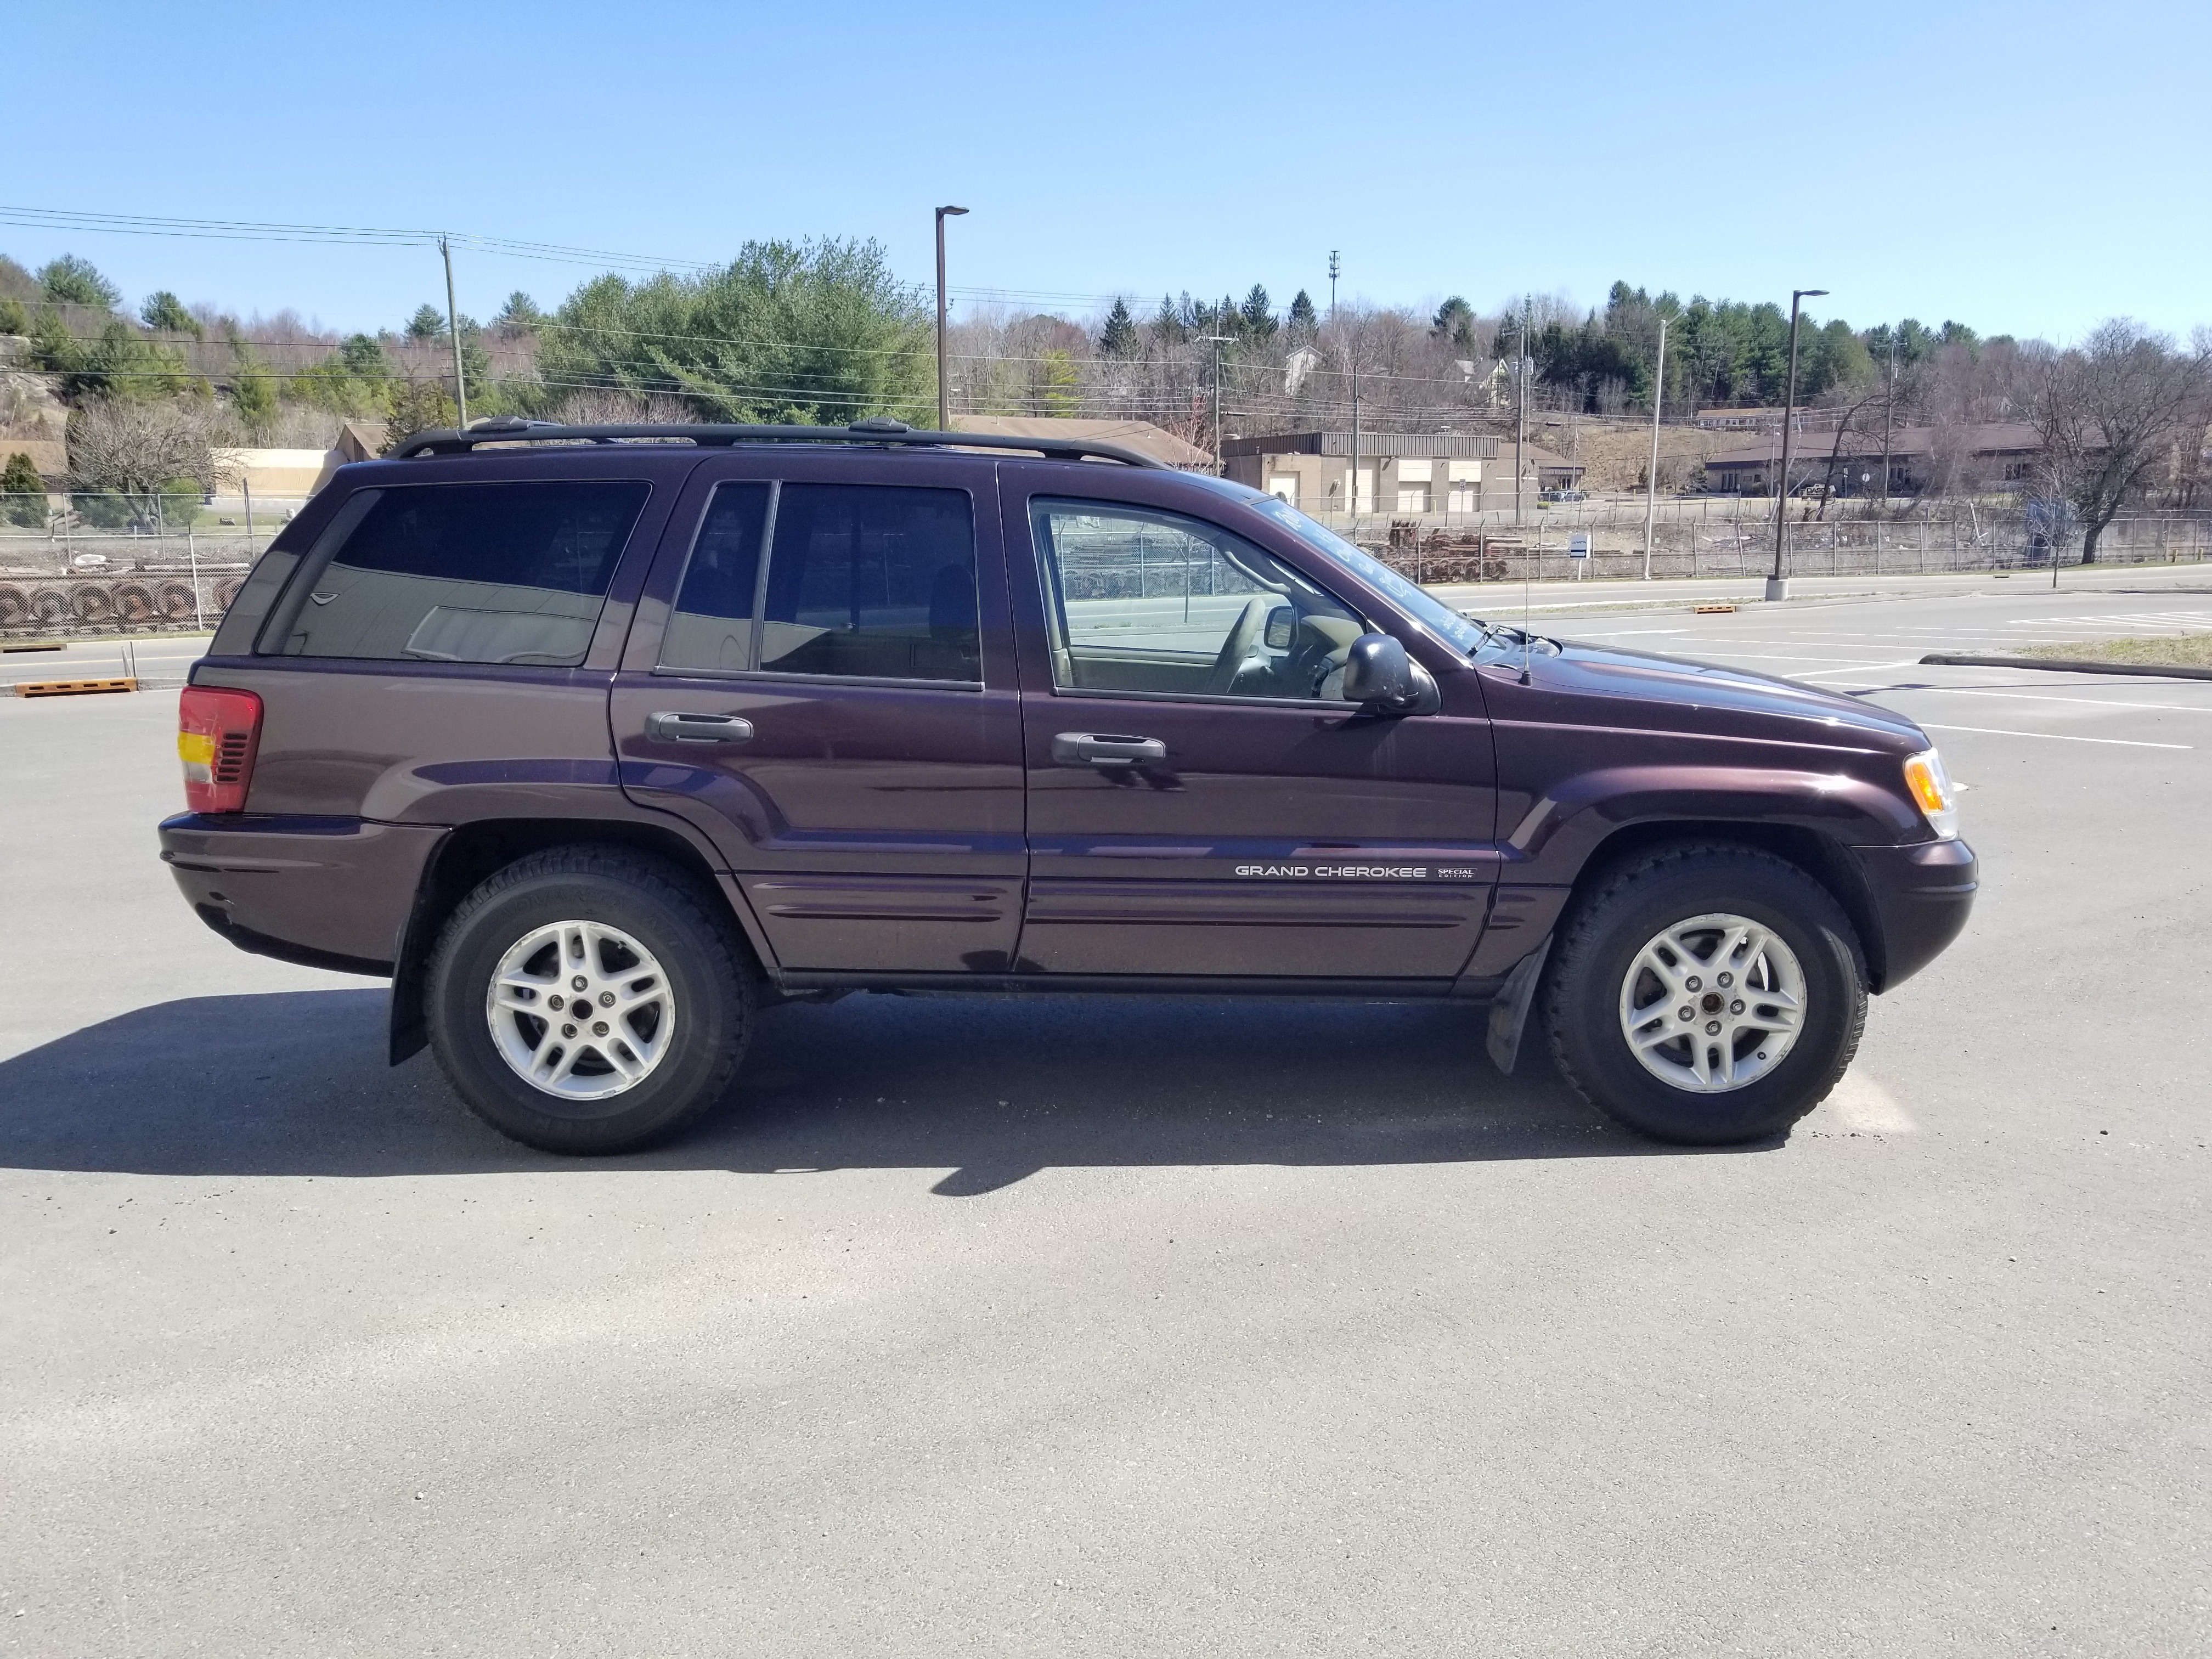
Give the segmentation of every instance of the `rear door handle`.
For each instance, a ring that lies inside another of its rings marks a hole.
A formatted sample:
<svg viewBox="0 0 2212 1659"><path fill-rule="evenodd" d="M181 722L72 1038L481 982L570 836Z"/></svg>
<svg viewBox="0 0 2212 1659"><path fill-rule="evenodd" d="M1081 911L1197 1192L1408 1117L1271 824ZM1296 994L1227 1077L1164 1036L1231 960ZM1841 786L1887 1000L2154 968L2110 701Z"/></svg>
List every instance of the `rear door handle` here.
<svg viewBox="0 0 2212 1659"><path fill-rule="evenodd" d="M738 716L684 712L660 712L649 714L644 726L649 741L679 744L744 744L754 737L754 727L749 720Z"/></svg>
<svg viewBox="0 0 2212 1659"><path fill-rule="evenodd" d="M1163 740L1116 734L1060 733L1052 739L1051 750L1054 763L1060 766L1109 769L1166 762L1166 745Z"/></svg>

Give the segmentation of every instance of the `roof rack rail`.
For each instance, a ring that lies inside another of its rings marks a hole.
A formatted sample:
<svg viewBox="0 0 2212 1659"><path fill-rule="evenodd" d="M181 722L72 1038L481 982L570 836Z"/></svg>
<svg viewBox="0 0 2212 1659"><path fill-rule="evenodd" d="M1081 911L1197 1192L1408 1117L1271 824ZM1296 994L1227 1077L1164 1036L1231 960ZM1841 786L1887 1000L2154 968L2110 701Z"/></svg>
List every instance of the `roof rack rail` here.
<svg viewBox="0 0 2212 1659"><path fill-rule="evenodd" d="M584 442L610 444L686 441L700 447L720 447L743 444L786 442L902 445L919 447L1000 449L1040 453L1048 459L1103 459L1146 470L1174 470L1159 459L1120 446L1096 441L916 429L895 420L878 416L844 426L700 424L565 424L501 416L479 421L463 430L432 430L417 434L394 450L392 459L469 453L481 445L526 442Z"/></svg>

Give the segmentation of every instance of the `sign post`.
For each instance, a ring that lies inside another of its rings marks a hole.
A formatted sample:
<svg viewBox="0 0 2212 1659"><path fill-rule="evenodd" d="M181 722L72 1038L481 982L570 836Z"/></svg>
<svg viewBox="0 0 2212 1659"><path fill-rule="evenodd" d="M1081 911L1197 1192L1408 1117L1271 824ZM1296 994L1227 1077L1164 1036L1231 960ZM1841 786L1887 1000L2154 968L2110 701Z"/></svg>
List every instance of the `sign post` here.
<svg viewBox="0 0 2212 1659"><path fill-rule="evenodd" d="M1568 556L1571 560L1577 561L1573 567L1576 580L1580 580L1584 574L1591 551L1591 538L1589 532L1571 532L1568 538Z"/></svg>

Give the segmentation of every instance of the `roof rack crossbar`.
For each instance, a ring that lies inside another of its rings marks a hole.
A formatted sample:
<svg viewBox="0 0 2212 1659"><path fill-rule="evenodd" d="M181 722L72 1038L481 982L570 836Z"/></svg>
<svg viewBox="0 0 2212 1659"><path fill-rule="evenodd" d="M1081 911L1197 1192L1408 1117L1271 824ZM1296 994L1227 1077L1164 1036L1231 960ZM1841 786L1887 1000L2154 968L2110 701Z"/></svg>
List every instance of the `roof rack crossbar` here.
<svg viewBox="0 0 2212 1659"><path fill-rule="evenodd" d="M879 417L844 427L789 425L693 424L565 424L509 417L498 417L474 423L465 430L429 430L408 439L394 451L392 459L465 454L483 445L550 442L617 443L685 441L702 448L757 443L801 442L997 449L1036 453L1053 459L1103 459L1146 470L1172 470L1165 462L1125 447L1091 441L923 430Z"/></svg>

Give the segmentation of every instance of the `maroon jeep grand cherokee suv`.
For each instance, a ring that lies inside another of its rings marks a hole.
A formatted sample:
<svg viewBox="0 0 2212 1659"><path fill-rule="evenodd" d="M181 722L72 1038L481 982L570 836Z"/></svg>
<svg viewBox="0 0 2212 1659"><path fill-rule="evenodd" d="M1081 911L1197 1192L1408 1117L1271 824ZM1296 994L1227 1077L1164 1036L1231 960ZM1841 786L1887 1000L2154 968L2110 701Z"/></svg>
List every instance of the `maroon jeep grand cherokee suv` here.
<svg viewBox="0 0 2212 1659"><path fill-rule="evenodd" d="M1666 1139L1711 1144L1775 1135L1826 1096L1855 1052L1867 1000L1928 963L1962 927L1977 882L1943 769L1923 732L1904 716L1788 682L1472 622L1275 498L1101 446L912 432L904 428L549 428L510 421L417 438L392 459L344 467L258 562L182 696L187 812L161 825L164 860L206 923L249 951L392 978L391 1059L431 1046L462 1097L506 1134L556 1152L617 1152L689 1126L727 1092L763 1002L858 990L1128 991L1455 998L1488 1006L1488 1052L1509 1071L1533 1017L1565 1078L1606 1113Z"/></svg>

